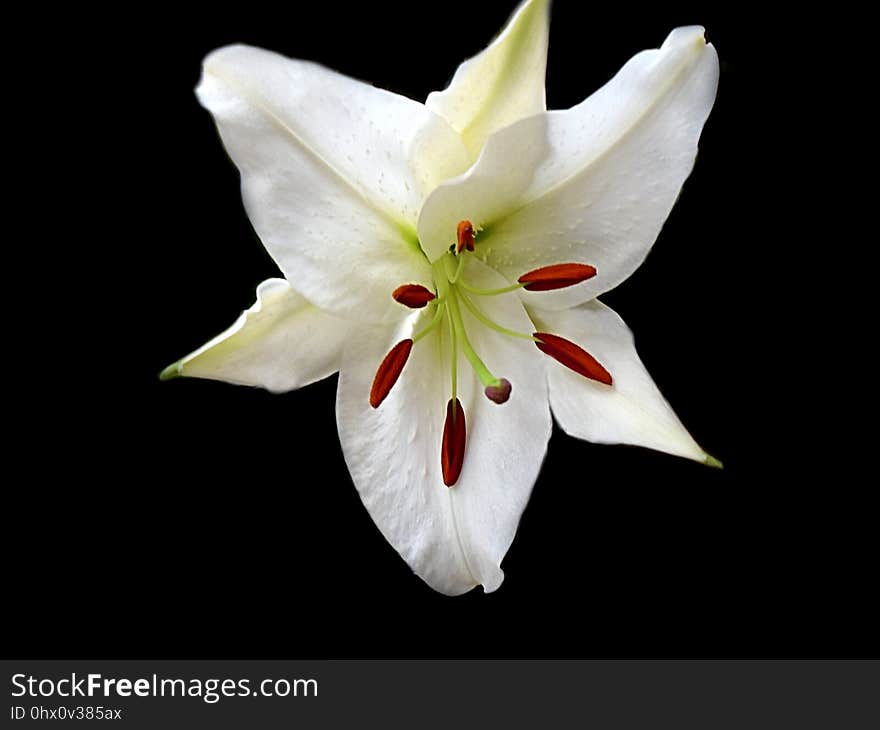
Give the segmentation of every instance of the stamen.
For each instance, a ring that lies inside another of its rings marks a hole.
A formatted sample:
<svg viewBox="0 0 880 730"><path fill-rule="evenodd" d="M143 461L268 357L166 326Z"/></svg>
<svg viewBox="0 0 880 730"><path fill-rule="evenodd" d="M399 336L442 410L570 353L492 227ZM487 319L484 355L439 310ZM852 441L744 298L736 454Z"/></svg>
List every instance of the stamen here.
<svg viewBox="0 0 880 730"><path fill-rule="evenodd" d="M408 359L413 345L413 339L405 339L395 345L384 358L377 371L370 391L370 403L373 408L377 408L385 399L395 384L400 375L402 370Z"/></svg>
<svg viewBox="0 0 880 730"><path fill-rule="evenodd" d="M526 291L545 291L563 288L580 283L596 275L596 270L593 266L575 263L568 263L564 264L557 264L540 268L529 272L519 277L518 281L525 286Z"/></svg>
<svg viewBox="0 0 880 730"><path fill-rule="evenodd" d="M444 484L449 488L457 482L462 469L466 442L466 432L465 415L461 403L456 396L448 401L441 448L441 465Z"/></svg>
<svg viewBox="0 0 880 730"><path fill-rule="evenodd" d="M392 297L398 302L410 308L422 308L429 302L435 299L435 295L424 286L415 284L408 284L401 286L394 290Z"/></svg>
<svg viewBox="0 0 880 730"><path fill-rule="evenodd" d="M463 220L458 223L457 230L457 244L456 253L460 253L464 247L469 251L474 251L474 231L472 223L468 220Z"/></svg>
<svg viewBox="0 0 880 730"><path fill-rule="evenodd" d="M594 357L574 343L556 335L536 332L534 336L536 340L535 344L541 351L555 359L562 364L585 377L608 385L612 385L612 376Z"/></svg>

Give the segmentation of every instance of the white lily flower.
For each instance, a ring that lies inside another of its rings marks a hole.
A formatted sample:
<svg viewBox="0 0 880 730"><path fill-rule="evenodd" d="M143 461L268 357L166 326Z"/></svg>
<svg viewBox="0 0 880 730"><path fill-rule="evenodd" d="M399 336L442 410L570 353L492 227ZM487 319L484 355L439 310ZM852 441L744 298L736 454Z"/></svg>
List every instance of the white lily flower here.
<svg viewBox="0 0 880 730"><path fill-rule="evenodd" d="M595 298L623 281L644 260L694 164L700 132L715 99L718 60L701 27L676 28L659 48L637 54L604 87L570 110L546 112L544 87L549 0L528 0L488 48L459 67L446 91L432 93L424 105L313 65L247 46L227 46L206 57L197 97L214 116L225 147L240 171L243 197L252 225L286 278L266 281L257 288L257 301L231 328L164 371L162 377L193 376L288 391L338 372L337 423L345 459L363 502L382 533L418 575L436 590L455 596L480 585L492 592L502 583L501 561L509 548L546 452L552 412L566 433L595 442L635 444L715 465L684 428L640 362L628 326Z"/></svg>

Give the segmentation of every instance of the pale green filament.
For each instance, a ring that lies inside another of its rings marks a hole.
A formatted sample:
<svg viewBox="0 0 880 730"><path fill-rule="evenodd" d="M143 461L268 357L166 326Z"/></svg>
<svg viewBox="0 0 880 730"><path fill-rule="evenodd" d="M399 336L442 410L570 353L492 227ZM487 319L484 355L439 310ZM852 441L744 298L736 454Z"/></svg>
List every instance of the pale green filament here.
<svg viewBox="0 0 880 730"><path fill-rule="evenodd" d="M489 328L502 334L531 341L538 341L538 339L531 335L514 331L497 324L487 316L465 295L459 292L458 295L472 314L481 322Z"/></svg>
<svg viewBox="0 0 880 730"><path fill-rule="evenodd" d="M436 303L436 310L430 323L426 327L412 337L413 345L433 330L439 323L442 317L442 314L445 309L443 299L437 299L432 303Z"/></svg>
<svg viewBox="0 0 880 730"><path fill-rule="evenodd" d="M450 297L447 301L445 308L448 316L451 344L451 372L452 400L457 399L457 342L456 333L450 308L450 301L453 299Z"/></svg>
<svg viewBox="0 0 880 730"><path fill-rule="evenodd" d="M493 296L508 293L522 288L527 284L519 283L505 287L493 289L482 289L471 286L463 279L457 282L459 286L465 290L475 295L482 296Z"/></svg>
<svg viewBox="0 0 880 730"><path fill-rule="evenodd" d="M464 251L456 256L451 252L445 255L435 263L435 271L438 263L442 265L442 273L449 284L454 286L457 283L462 271L465 258Z"/></svg>
<svg viewBox="0 0 880 730"><path fill-rule="evenodd" d="M457 396L457 344L455 331L449 305L452 289L450 285L447 262L450 256L446 255L435 261L432 266L434 273L434 280L437 288L438 300L444 304L438 306L438 312L446 312L449 325L451 348L451 375L452 397L453 401Z"/></svg>
<svg viewBox="0 0 880 730"><path fill-rule="evenodd" d="M450 282L454 286L458 281L462 271L465 258L462 254L465 252L461 252L458 256L458 263L454 275L451 277Z"/></svg>

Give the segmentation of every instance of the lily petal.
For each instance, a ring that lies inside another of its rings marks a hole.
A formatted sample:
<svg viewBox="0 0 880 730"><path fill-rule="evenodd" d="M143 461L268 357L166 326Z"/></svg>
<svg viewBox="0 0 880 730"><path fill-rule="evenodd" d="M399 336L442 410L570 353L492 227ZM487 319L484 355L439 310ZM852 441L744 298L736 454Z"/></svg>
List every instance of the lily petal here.
<svg viewBox="0 0 880 730"><path fill-rule="evenodd" d="M430 284L430 271L418 246L415 225L424 196L443 179L463 171L470 162L459 137L446 122L417 102L370 86L315 65L247 46L228 46L206 57L201 81L196 91L200 101L214 116L225 147L240 171L244 204L256 232L289 281L316 306L347 317L388 322L402 317L401 308L391 300L390 293L402 283Z"/></svg>
<svg viewBox="0 0 880 730"><path fill-rule="evenodd" d="M476 253L513 282L524 272L556 263L577 262L597 267L597 276L579 285L555 292L523 293L524 302L547 309L574 306L616 286L633 272L647 255L693 166L700 132L714 101L718 78L718 61L714 48L705 42L702 28L680 28L672 32L659 50L640 52L605 86L571 110L541 114L519 122L492 135L475 166L461 177L444 184L427 199L419 221L420 241L431 259L444 253L457 220L468 219L483 231L476 237Z"/></svg>
<svg viewBox="0 0 880 730"><path fill-rule="evenodd" d="M470 341L488 365L512 383L512 395L502 406L489 401L463 356L458 357L458 395L466 414L467 440L463 469L456 485L450 488L443 484L440 457L443 425L450 393L449 340L446 326L417 343L395 387L377 410L370 407L368 398L375 369L391 346L430 321L433 305L415 314L393 333L381 328L362 328L352 335L344 352L337 397L337 420L344 457L363 502L383 535L421 578L437 591L456 596L482 583L486 592L496 590L504 579L500 564L512 540L541 465L552 429L542 357L529 341L512 339L483 327L466 311L462 312ZM480 302L485 312L501 325L528 332L530 321L516 297L498 297ZM504 281L475 260L464 271L469 280L481 286L496 286Z"/></svg>
<svg viewBox="0 0 880 730"><path fill-rule="evenodd" d="M219 380L232 383L262 387L274 392L284 392L301 387L329 376L338 369L343 344L352 326L350 323L325 313L312 305L283 279L273 278L263 282L257 287L257 302L242 314L231 327L195 351L163 371L163 378L182 376Z"/></svg>
<svg viewBox="0 0 880 730"><path fill-rule="evenodd" d="M501 33L484 51L460 65L445 91L431 93L426 100L426 106L446 119L461 135L472 159L476 159L486 140L492 133L520 119L546 110L545 93L545 80L549 25L549 0L527 0L514 13Z"/></svg>
<svg viewBox="0 0 880 730"><path fill-rule="evenodd" d="M551 407L558 423L570 435L597 443L637 445L706 463L718 465L690 436L651 378L638 356L631 331L614 311L598 301L591 301L569 311L528 310L536 325L568 338L590 352L613 375L613 385L609 386L585 378L548 358L547 363Z"/></svg>

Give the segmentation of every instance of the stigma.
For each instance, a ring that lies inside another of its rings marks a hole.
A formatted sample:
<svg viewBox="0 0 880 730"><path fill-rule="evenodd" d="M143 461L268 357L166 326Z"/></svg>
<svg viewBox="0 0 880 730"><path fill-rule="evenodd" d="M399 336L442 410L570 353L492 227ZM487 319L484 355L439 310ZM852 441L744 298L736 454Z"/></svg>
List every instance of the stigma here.
<svg viewBox="0 0 880 730"><path fill-rule="evenodd" d="M427 325L420 331L394 345L379 365L369 395L370 406L378 409L403 374L412 349L419 341L439 327L447 328L450 371L449 392L440 446L441 471L444 484L451 488L457 483L464 468L467 445L466 413L458 392L459 377L458 366L460 352L471 367L473 377L480 381L485 398L502 407L513 395L513 386L507 378L495 376L471 343L462 313L466 308L472 316L471 326L477 323L503 335L532 342L541 352L582 376L605 387L612 387L612 376L601 362L579 345L557 334L542 332L527 333L510 330L494 322L475 301L482 297L515 294L520 288L532 292L543 292L577 285L597 275L597 270L589 264L564 262L545 266L522 274L515 283L495 289L481 289L467 282L464 269L467 254L477 249L476 229L470 220L461 220L456 227L456 238L446 254L432 264L433 290L421 284L402 284L391 293L397 303L412 309L430 308L431 316Z"/></svg>

